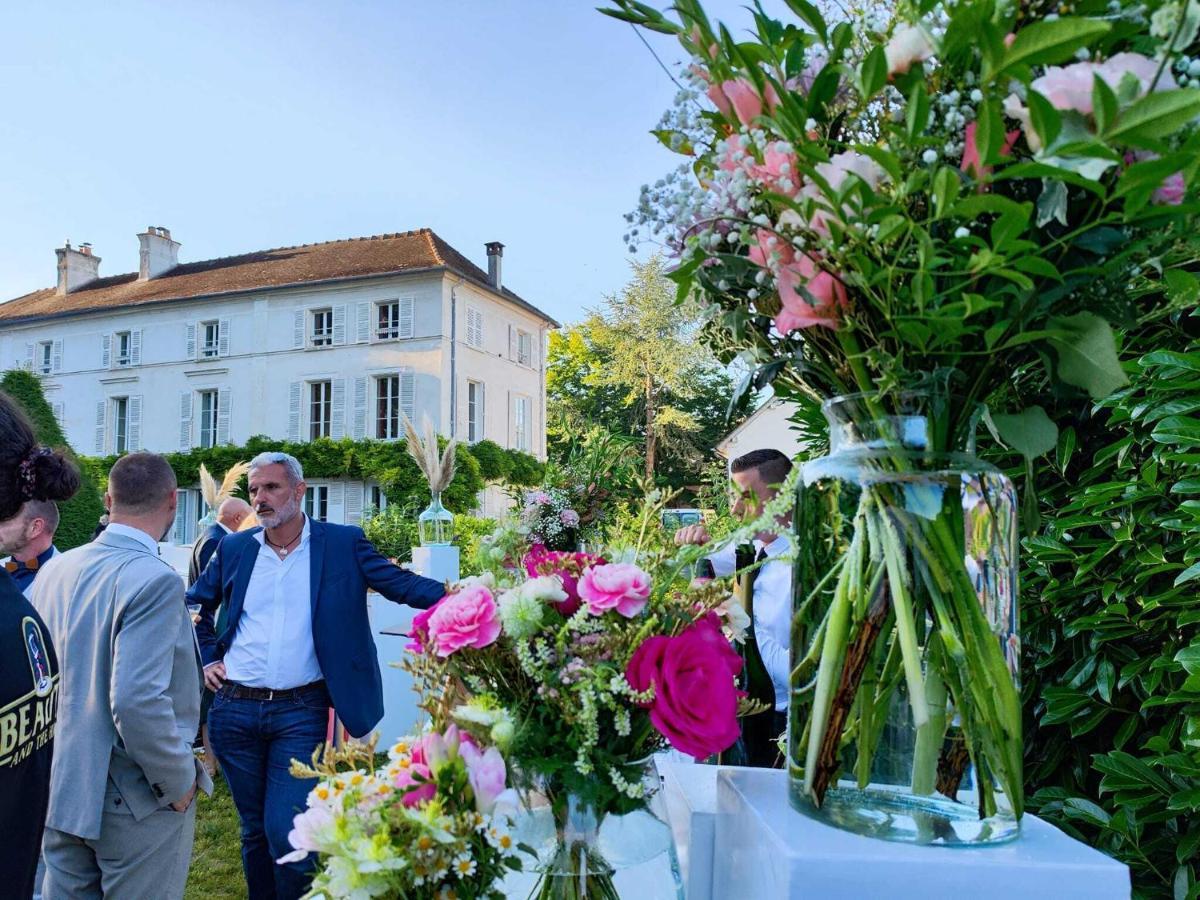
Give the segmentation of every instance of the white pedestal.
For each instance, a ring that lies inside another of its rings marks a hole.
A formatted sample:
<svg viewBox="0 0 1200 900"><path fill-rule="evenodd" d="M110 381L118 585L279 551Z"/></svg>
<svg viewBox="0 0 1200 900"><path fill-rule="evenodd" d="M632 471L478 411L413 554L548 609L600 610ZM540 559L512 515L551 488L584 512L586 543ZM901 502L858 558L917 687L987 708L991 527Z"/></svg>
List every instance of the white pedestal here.
<svg viewBox="0 0 1200 900"><path fill-rule="evenodd" d="M786 775L780 770L728 768L716 770L715 863L711 868L713 900L740 900L751 897L788 898L853 898L886 897L890 900L927 900L938 897L968 897L972 900L1069 900L1126 900L1131 895L1128 868L1032 816L1023 817L1021 838L1008 844L984 848L925 847L874 840L826 826L793 810L788 803ZM700 838L693 824L693 839L689 851L689 868L695 870ZM705 789L692 787L703 806Z"/></svg>
<svg viewBox="0 0 1200 900"><path fill-rule="evenodd" d="M460 563L459 548L455 546L414 546L411 551L412 563L410 568L419 574L442 582L459 580L459 569Z"/></svg>
<svg viewBox="0 0 1200 900"><path fill-rule="evenodd" d="M403 635L410 630L412 619L417 610L407 606L391 602L375 592L369 592L367 596L369 619L375 642L382 681L384 710L383 717L376 728L380 735L379 749L384 750L397 738L411 733L417 718L416 695L413 691L412 680L408 673L388 664L403 659L408 638Z"/></svg>
<svg viewBox="0 0 1200 900"><path fill-rule="evenodd" d="M713 900L713 851L715 838L717 809L717 783L718 767L687 762L676 762L657 759L656 764L663 781L664 800L675 840L686 897L690 900Z"/></svg>

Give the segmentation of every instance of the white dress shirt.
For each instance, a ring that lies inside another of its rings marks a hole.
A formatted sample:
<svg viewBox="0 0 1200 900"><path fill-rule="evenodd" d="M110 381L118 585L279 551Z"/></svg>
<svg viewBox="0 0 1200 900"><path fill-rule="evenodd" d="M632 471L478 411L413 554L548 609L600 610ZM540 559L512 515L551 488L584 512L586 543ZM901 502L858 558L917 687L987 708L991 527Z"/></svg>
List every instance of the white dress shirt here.
<svg viewBox="0 0 1200 900"><path fill-rule="evenodd" d="M139 529L119 523L111 523L105 528L109 533L127 537L136 540L149 552L156 556L160 555L158 543L147 533Z"/></svg>
<svg viewBox="0 0 1200 900"><path fill-rule="evenodd" d="M288 689L318 681L323 677L316 655L312 632L311 604L310 531L309 518L305 516L299 544L282 559L265 543L265 530L254 535L260 547L247 588L236 632L224 661L227 679L248 686L272 689Z"/></svg>
<svg viewBox="0 0 1200 900"><path fill-rule="evenodd" d="M781 534L765 546L766 560L757 571L753 589L754 628L759 651L774 687L776 711L787 710L789 692L790 656L790 624L792 612L792 569L790 561L774 559L789 553L792 545L787 534ZM735 570L736 547L730 544L708 557L713 566L714 574L719 577L731 576ZM763 541L754 540L755 553L763 549Z"/></svg>

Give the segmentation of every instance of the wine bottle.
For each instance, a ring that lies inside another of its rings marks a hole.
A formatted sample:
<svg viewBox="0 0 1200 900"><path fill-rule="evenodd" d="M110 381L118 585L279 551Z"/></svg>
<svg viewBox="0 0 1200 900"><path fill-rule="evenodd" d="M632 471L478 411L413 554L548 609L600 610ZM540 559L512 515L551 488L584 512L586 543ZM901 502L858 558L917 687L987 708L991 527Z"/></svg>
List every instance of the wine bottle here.
<svg viewBox="0 0 1200 900"><path fill-rule="evenodd" d="M748 700L755 701L765 708L760 712L743 717L741 721L742 735L746 758L745 766L774 767L779 756L774 729L775 689L759 650L754 615L754 583L761 571L765 554L757 558L753 545L740 545L736 552L735 592L750 621L740 650L744 666L739 677L741 689L746 692Z"/></svg>

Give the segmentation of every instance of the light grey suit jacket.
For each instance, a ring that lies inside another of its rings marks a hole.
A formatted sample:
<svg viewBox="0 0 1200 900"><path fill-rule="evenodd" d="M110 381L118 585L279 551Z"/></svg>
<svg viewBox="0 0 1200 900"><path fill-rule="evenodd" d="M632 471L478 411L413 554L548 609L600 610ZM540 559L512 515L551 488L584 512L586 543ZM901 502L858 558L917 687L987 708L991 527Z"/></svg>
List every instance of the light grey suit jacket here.
<svg viewBox="0 0 1200 900"><path fill-rule="evenodd" d="M62 674L47 827L86 839L100 838L106 784L110 776L130 812L139 820L183 797L197 779L200 789L211 792L211 783L191 748L198 727L202 671L192 623L185 604L182 579L171 567L132 538L106 531L91 543L64 553L35 580L31 600L45 621L58 654Z"/></svg>

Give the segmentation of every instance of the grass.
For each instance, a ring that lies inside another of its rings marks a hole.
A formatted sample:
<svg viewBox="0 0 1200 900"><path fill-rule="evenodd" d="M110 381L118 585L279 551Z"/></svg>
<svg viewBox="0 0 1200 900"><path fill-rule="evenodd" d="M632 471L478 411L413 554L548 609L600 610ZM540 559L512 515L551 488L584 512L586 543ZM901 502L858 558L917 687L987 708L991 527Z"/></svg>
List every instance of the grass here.
<svg viewBox="0 0 1200 900"><path fill-rule="evenodd" d="M190 869L185 892L185 900L247 900L246 888L241 861L238 817L226 782L219 775L214 781L213 797L199 796L198 801L195 838Z"/></svg>

